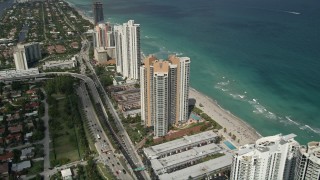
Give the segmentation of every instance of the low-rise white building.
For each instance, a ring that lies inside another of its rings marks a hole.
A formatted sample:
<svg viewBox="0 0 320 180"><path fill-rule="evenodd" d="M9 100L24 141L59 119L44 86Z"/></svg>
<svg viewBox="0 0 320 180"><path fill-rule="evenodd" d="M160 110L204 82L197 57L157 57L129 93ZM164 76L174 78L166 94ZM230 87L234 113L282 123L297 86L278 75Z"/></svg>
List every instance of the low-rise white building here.
<svg viewBox="0 0 320 180"><path fill-rule="evenodd" d="M230 153L226 153L225 155L199 164L182 169L171 173L166 173L159 176L159 180L183 180L194 179L192 180L201 179L210 179L214 177L214 174L217 174L221 172L229 170L232 163L232 156Z"/></svg>
<svg viewBox="0 0 320 180"><path fill-rule="evenodd" d="M61 171L62 179L65 180L72 180L72 173L70 168L62 170Z"/></svg>
<svg viewBox="0 0 320 180"><path fill-rule="evenodd" d="M64 69L68 69L73 68L77 66L77 57L76 56L72 57L70 60L66 60L50 61L46 61L44 65L43 64L43 68L44 70L49 69L57 68Z"/></svg>
<svg viewBox="0 0 320 180"><path fill-rule="evenodd" d="M0 71L0 80L5 79L13 79L21 77L30 76L30 77L35 75L39 75L39 69L37 68L30 68L27 70L10 70Z"/></svg>
<svg viewBox="0 0 320 180"><path fill-rule="evenodd" d="M189 136L185 136L182 138L164 143L143 149L145 155L148 159L152 159L161 158L175 154L185 151L192 148L193 147L200 146L213 143L216 142L218 135L212 131L206 131L201 133Z"/></svg>
<svg viewBox="0 0 320 180"><path fill-rule="evenodd" d="M204 146L198 147L194 147L186 151L159 159L154 159L150 160L153 171L158 175L164 174L165 173L169 173L174 171L180 167L185 167L183 166L189 165L189 166L194 164L199 160L208 156L219 153L222 149L215 144L209 144ZM230 164L231 166L231 162L232 158L230 158Z"/></svg>
<svg viewBox="0 0 320 180"><path fill-rule="evenodd" d="M144 154L147 159L147 164L150 164L152 168L152 176L154 176L161 180L186 179L190 176L197 179L213 175L213 174L220 173L230 170L231 165L232 161L232 154L225 150L220 146L215 143L218 136L212 131L206 131L201 133L190 136L185 136L182 138L157 145L148 148L144 148ZM206 169L205 171L202 169Z"/></svg>

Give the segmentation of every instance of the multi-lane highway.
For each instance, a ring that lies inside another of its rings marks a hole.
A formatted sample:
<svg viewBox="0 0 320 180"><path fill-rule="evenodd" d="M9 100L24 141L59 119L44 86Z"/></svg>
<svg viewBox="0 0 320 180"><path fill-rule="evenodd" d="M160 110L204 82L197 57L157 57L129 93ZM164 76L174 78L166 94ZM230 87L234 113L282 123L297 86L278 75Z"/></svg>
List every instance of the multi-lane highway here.
<svg viewBox="0 0 320 180"><path fill-rule="evenodd" d="M81 98L82 103L84 107L85 113L87 117L88 126L90 127L91 131L91 132L94 136L96 141L95 145L97 150L98 150L100 162L108 166L116 177L123 180L129 180L134 178L127 172L127 171L120 162L118 157L120 156L114 153L114 149L107 136L103 130L97 115L95 111L89 95L85 85L82 81L81 84L77 91L78 94Z"/></svg>
<svg viewBox="0 0 320 180"><path fill-rule="evenodd" d="M82 50L81 53L82 57L84 60L87 66L92 72L93 80L95 84L95 86L103 93L101 95L105 103L109 108L110 111L112 115L115 119L116 124L119 131L118 136L124 148L124 156L125 154L125 157L127 152L127 157L132 168L136 168L143 167L143 164L132 143L124 127L121 122L121 120L118 115L104 89L98 77L97 76L93 67L89 59L88 54L89 53ZM137 178L150 179L151 179L148 173L144 171L139 171L141 172L136 172L136 174ZM83 45L85 50L88 51L90 46L89 42L84 40ZM97 95L99 95L100 94L98 92Z"/></svg>

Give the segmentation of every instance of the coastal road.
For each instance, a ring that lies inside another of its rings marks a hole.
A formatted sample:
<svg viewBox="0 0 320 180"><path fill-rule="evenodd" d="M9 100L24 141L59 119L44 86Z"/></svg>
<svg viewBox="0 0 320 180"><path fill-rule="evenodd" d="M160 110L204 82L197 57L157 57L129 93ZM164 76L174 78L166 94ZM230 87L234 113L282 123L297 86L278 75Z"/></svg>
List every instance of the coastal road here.
<svg viewBox="0 0 320 180"><path fill-rule="evenodd" d="M102 93L101 95L105 103L109 108L111 113L115 119L116 124L119 131L118 135L119 134L126 149L125 150L133 161L134 165L132 168L138 167L142 167L144 166L139 156L126 131L124 127L121 122L121 120L118 115L114 107L106 93L99 79L95 73L94 69L90 61L88 56L83 56L84 59L87 65L87 66L92 72L93 79L96 86ZM142 175L143 179L151 179L149 175L146 171L140 171L141 175ZM89 44L89 42L85 40L84 44ZM99 93L96 94L99 95Z"/></svg>
<svg viewBox="0 0 320 180"><path fill-rule="evenodd" d="M84 83L81 83L80 87L77 90L78 95L81 97L82 104L83 104L88 121L88 124L91 130L91 132L94 136L96 141L95 145L98 151L99 155L99 161L105 165L109 167L114 175L119 179L124 180L128 180L133 179L122 164L121 164L117 154L114 153L114 149L110 141L107 136L103 130L97 115L95 111L88 92ZM99 139L98 137L99 134Z"/></svg>

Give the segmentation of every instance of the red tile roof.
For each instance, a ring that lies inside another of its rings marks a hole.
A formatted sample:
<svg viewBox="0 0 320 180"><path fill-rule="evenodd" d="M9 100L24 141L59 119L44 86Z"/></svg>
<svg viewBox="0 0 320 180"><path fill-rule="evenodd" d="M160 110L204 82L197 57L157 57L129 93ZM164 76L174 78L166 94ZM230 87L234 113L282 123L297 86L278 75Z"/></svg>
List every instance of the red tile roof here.
<svg viewBox="0 0 320 180"><path fill-rule="evenodd" d="M9 168L8 167L8 163L2 163L4 164L0 164L0 174L3 174L8 173Z"/></svg>
<svg viewBox="0 0 320 180"><path fill-rule="evenodd" d="M3 161L1 162L6 161L9 159L12 159L14 155L13 152L7 152L4 154L0 155L0 161Z"/></svg>
<svg viewBox="0 0 320 180"><path fill-rule="evenodd" d="M8 129L11 133L15 133L22 132L23 127L22 126L20 123L19 125L15 126L8 127Z"/></svg>
<svg viewBox="0 0 320 180"><path fill-rule="evenodd" d="M36 93L36 89L31 89L27 91L26 90L26 94L35 94Z"/></svg>
<svg viewBox="0 0 320 180"><path fill-rule="evenodd" d="M5 132L5 128L0 128L0 134L3 134Z"/></svg>

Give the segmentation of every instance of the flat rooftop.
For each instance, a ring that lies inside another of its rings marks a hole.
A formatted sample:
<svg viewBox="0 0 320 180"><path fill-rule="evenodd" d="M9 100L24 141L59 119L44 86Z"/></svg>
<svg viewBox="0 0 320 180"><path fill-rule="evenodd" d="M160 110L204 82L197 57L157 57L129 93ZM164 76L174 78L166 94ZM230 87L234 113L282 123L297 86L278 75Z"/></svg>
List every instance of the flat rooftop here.
<svg viewBox="0 0 320 180"><path fill-rule="evenodd" d="M158 170L172 166L178 164L189 161L196 158L201 158L201 157L213 154L215 154L222 150L222 149L215 144L210 144L208 145L207 145L199 147L195 147L189 150L163 158L159 159L152 159L151 162L152 168L157 171Z"/></svg>
<svg viewBox="0 0 320 180"><path fill-rule="evenodd" d="M188 167L184 169L179 170L171 173L166 173L159 176L159 179L162 180L185 180L189 178L189 176L194 177L198 177L204 174L210 173L221 168L223 168L231 165L232 163L232 154L230 153L226 153L225 155L218 158L207 161L193 166Z"/></svg>
<svg viewBox="0 0 320 180"><path fill-rule="evenodd" d="M162 153L164 153L171 150L178 149L178 148L190 145L194 143L201 142L207 140L212 139L217 137L217 134L211 131L206 131L204 132L190 136L185 136L182 138L164 143L147 148L144 148L144 152L147 156L148 157L153 157L158 156Z"/></svg>

